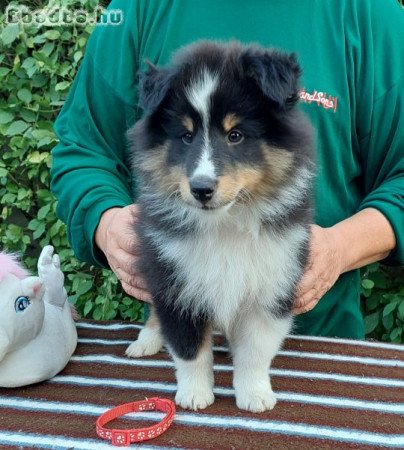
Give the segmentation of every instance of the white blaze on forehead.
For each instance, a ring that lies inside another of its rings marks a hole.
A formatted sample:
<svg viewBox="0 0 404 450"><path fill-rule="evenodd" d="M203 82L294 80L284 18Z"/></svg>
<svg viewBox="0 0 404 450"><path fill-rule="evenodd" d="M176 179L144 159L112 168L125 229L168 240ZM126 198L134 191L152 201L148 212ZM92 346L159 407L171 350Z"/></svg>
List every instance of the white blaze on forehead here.
<svg viewBox="0 0 404 450"><path fill-rule="evenodd" d="M199 76L193 80L186 90L186 95L190 103L201 116L203 129L203 148L202 153L192 177L199 176L215 177L215 168L211 158L212 154L209 136L209 123L210 115L211 97L218 85L219 79L218 75L210 72L206 69L204 69Z"/></svg>
<svg viewBox="0 0 404 450"><path fill-rule="evenodd" d="M212 73L205 69L201 73L199 77L196 77L186 89L186 95L189 101L196 111L200 113L202 117L204 128L206 128L209 122L210 99L218 85L218 75Z"/></svg>

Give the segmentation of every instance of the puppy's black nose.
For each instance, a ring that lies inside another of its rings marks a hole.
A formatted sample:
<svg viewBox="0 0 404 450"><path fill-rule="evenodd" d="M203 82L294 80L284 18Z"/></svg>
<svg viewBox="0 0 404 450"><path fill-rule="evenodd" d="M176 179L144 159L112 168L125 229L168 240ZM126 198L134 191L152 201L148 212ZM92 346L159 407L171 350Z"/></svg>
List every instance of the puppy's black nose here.
<svg viewBox="0 0 404 450"><path fill-rule="evenodd" d="M203 176L199 176L190 180L190 190L195 199L202 203L206 203L213 198L216 185L216 180L208 177Z"/></svg>

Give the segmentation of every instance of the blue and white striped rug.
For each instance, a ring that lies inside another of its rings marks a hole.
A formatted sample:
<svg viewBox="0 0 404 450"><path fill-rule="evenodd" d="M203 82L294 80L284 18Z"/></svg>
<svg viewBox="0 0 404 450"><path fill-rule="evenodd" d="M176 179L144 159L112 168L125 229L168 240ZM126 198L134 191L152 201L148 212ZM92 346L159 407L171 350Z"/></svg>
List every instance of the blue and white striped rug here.
<svg viewBox="0 0 404 450"><path fill-rule="evenodd" d="M278 402L274 410L259 415L236 409L232 384L232 365L225 342L220 335L215 335L215 403L203 411L191 412L178 408L172 427L160 437L142 444L140 448L233 449L339 449L404 448L404 346L336 339L291 336L275 359L270 372L274 389L278 397ZM110 444L97 438L94 425L97 417L112 406L149 397L159 396L174 399L175 381L173 364L166 352L136 360L125 358L124 350L136 337L141 325L113 322L105 323L81 321L77 323L79 342L76 352L63 372L48 382L17 389L0 389L0 448L95 449L113 448ZM111 424L116 427L144 427L162 418L162 413L143 413L128 416Z"/></svg>

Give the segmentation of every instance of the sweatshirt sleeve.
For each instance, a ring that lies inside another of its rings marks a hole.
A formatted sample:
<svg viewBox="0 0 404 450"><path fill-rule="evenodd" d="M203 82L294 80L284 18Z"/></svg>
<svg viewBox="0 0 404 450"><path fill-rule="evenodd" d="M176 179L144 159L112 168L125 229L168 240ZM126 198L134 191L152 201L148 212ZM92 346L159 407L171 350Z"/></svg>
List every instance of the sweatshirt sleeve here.
<svg viewBox="0 0 404 450"><path fill-rule="evenodd" d="M357 89L358 94L357 103L358 131L365 132L359 140L363 164L363 187L365 195L359 209L374 208L380 211L389 221L395 233L396 239L396 247L384 262L389 264L398 265L404 264L404 44L404 10L393 0L376 0L366 4L372 4L371 19L367 22L371 28L367 36L367 49L361 70L368 71ZM374 67L374 71L369 71L370 66Z"/></svg>
<svg viewBox="0 0 404 450"><path fill-rule="evenodd" d="M51 188L58 200L57 215L66 223L68 239L78 259L97 265L106 266L105 256L95 247L94 234L102 213L112 207L122 207L134 202L130 182L130 166L127 156L126 131L134 123L136 114L136 84L137 62L133 25L136 21L127 21L120 25L110 26L97 26L90 37L82 64L72 86L67 99L55 123L55 132L59 140L58 145L52 150ZM115 0L110 7L116 9L121 7L124 13L128 13L123 0Z"/></svg>
<svg viewBox="0 0 404 450"><path fill-rule="evenodd" d="M373 107L373 126L370 134L362 142L362 146L367 149L367 158L365 182L367 194L359 209L370 208L378 209L389 221L395 233L396 239L396 247L386 260L387 263L400 265L404 264L404 76L397 84L390 89L384 96L376 101Z"/></svg>

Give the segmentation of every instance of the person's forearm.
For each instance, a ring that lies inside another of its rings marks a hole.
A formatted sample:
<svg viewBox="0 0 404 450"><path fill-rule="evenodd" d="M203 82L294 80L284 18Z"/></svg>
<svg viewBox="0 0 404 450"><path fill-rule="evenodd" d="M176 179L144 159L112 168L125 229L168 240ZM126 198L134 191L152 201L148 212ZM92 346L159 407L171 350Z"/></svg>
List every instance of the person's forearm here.
<svg viewBox="0 0 404 450"><path fill-rule="evenodd" d="M341 247L341 259L342 269L341 273L349 271L386 258L396 245L396 240L394 232L389 222L383 214L377 210L372 208L367 208L347 219L338 223L329 229L333 231L337 241Z"/></svg>

